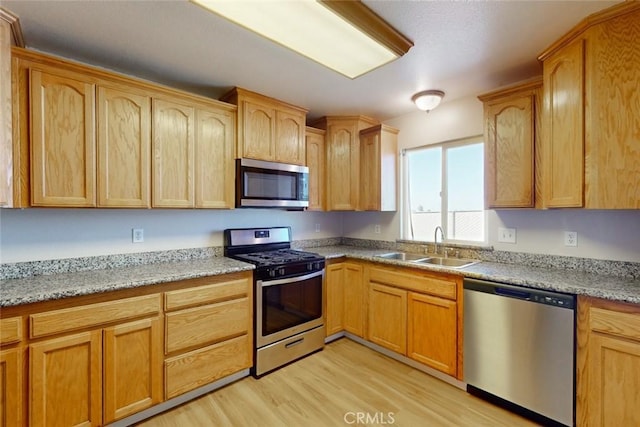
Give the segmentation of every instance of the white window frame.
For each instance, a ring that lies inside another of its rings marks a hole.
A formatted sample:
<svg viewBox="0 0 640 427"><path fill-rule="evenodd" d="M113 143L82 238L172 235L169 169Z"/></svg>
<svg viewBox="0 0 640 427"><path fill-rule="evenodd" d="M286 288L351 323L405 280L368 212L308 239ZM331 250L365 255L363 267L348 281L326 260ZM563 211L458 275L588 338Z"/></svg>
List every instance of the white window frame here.
<svg viewBox="0 0 640 427"><path fill-rule="evenodd" d="M452 140L403 149L401 151L401 193L400 212L401 240L413 242L434 242L433 236L427 236L428 240L415 240L411 238L410 227L410 221L407 220L410 209L409 202L409 169L407 163L407 153L424 149L429 149L438 147L442 147L441 171L442 175L441 204L441 222L444 233L443 242L452 243L467 246L486 246L488 239L487 210L483 205L484 215L484 241L472 241L452 239L447 239L448 227L448 182L446 178L447 172L446 166L447 162L447 151L452 148L480 143L485 146L484 154L486 155L486 143L484 139L484 135L476 135L470 137Z"/></svg>

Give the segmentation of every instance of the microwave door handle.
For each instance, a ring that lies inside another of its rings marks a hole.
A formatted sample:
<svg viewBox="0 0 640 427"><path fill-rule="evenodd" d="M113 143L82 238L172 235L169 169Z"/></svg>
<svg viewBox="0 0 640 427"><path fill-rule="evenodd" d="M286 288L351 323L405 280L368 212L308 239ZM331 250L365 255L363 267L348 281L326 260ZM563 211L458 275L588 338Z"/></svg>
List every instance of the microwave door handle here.
<svg viewBox="0 0 640 427"><path fill-rule="evenodd" d="M297 282L311 279L320 276L324 274L324 270L319 271L305 275L276 280L262 281L261 286L264 287L279 285Z"/></svg>

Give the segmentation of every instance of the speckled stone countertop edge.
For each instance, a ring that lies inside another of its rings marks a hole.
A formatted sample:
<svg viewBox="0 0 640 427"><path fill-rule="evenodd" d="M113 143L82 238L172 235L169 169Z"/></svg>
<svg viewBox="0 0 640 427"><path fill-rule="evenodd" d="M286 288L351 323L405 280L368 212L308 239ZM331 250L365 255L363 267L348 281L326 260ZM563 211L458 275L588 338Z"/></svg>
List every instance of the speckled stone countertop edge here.
<svg viewBox="0 0 640 427"><path fill-rule="evenodd" d="M216 257L208 259L173 262L126 267L119 269L97 270L49 275L0 281L0 308L22 305L73 297L115 291L190 279L254 270L254 265L223 257Z"/></svg>
<svg viewBox="0 0 640 427"><path fill-rule="evenodd" d="M544 290L601 298L616 301L640 304L640 280L614 276L610 276L572 270L544 268L483 261L461 269L447 267L413 263L409 261L403 261L380 258L376 256L390 251L388 250L358 248L347 246L337 246L333 247L318 247L313 250L324 256L328 260L341 258L345 257L384 264L408 267L429 271L456 274L466 277L527 287Z"/></svg>

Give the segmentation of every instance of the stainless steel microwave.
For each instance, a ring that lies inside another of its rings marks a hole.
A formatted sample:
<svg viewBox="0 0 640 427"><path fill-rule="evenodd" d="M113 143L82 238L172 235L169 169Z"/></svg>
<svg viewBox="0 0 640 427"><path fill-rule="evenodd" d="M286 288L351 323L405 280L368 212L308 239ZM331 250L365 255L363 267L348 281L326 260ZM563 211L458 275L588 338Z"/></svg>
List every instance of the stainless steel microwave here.
<svg viewBox="0 0 640 427"><path fill-rule="evenodd" d="M236 159L236 207L267 207L293 209L303 209L309 206L308 185L308 167L304 166L294 165L250 159Z"/></svg>

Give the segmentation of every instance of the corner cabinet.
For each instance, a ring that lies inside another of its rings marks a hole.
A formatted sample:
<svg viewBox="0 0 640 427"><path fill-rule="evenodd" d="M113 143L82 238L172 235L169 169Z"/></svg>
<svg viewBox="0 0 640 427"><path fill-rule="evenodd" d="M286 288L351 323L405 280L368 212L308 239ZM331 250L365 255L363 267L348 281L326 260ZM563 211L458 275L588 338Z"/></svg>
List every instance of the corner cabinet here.
<svg viewBox="0 0 640 427"><path fill-rule="evenodd" d="M306 161L305 154L305 124L307 110L240 88L235 88L220 99L238 106L237 140L237 157L254 159L292 164L304 165Z"/></svg>
<svg viewBox="0 0 640 427"><path fill-rule="evenodd" d="M539 58L543 63L544 87L544 159L543 168L545 205L549 207L582 207L596 209L640 209L640 146L637 141L640 130L640 107L637 84L640 78L640 4L636 2L624 2L590 16L545 51Z"/></svg>
<svg viewBox="0 0 640 427"><path fill-rule="evenodd" d="M378 125L373 127L360 131L360 197L359 202L360 210L371 211L395 211L397 207L397 171L398 153L397 140L398 130L387 125Z"/></svg>
<svg viewBox="0 0 640 427"><path fill-rule="evenodd" d="M640 414L637 409L640 405L640 327L640 305L620 303L580 296L578 300L577 336L576 415L576 425L595 427L640 425Z"/></svg>
<svg viewBox="0 0 640 427"><path fill-rule="evenodd" d="M478 97L484 104L485 160L485 207L490 208L530 208L541 204L541 181L535 165L540 163L540 155L539 133L542 90L542 79L539 78L485 94Z"/></svg>
<svg viewBox="0 0 640 427"><path fill-rule="evenodd" d="M325 273L325 327L327 336L346 331L360 337L364 337L366 305L366 294L364 282L364 265L359 263L339 261L328 263Z"/></svg>
<svg viewBox="0 0 640 427"><path fill-rule="evenodd" d="M326 167L327 179L326 196L327 210L332 211L359 210L360 175L361 171L360 154L360 131L379 124L377 120L363 116L328 116L311 123L311 126L326 130Z"/></svg>
<svg viewBox="0 0 640 427"><path fill-rule="evenodd" d="M309 203L308 210L320 211L325 210L325 203L326 157L325 130L306 127L306 164L309 169L309 177L308 181L309 189Z"/></svg>

